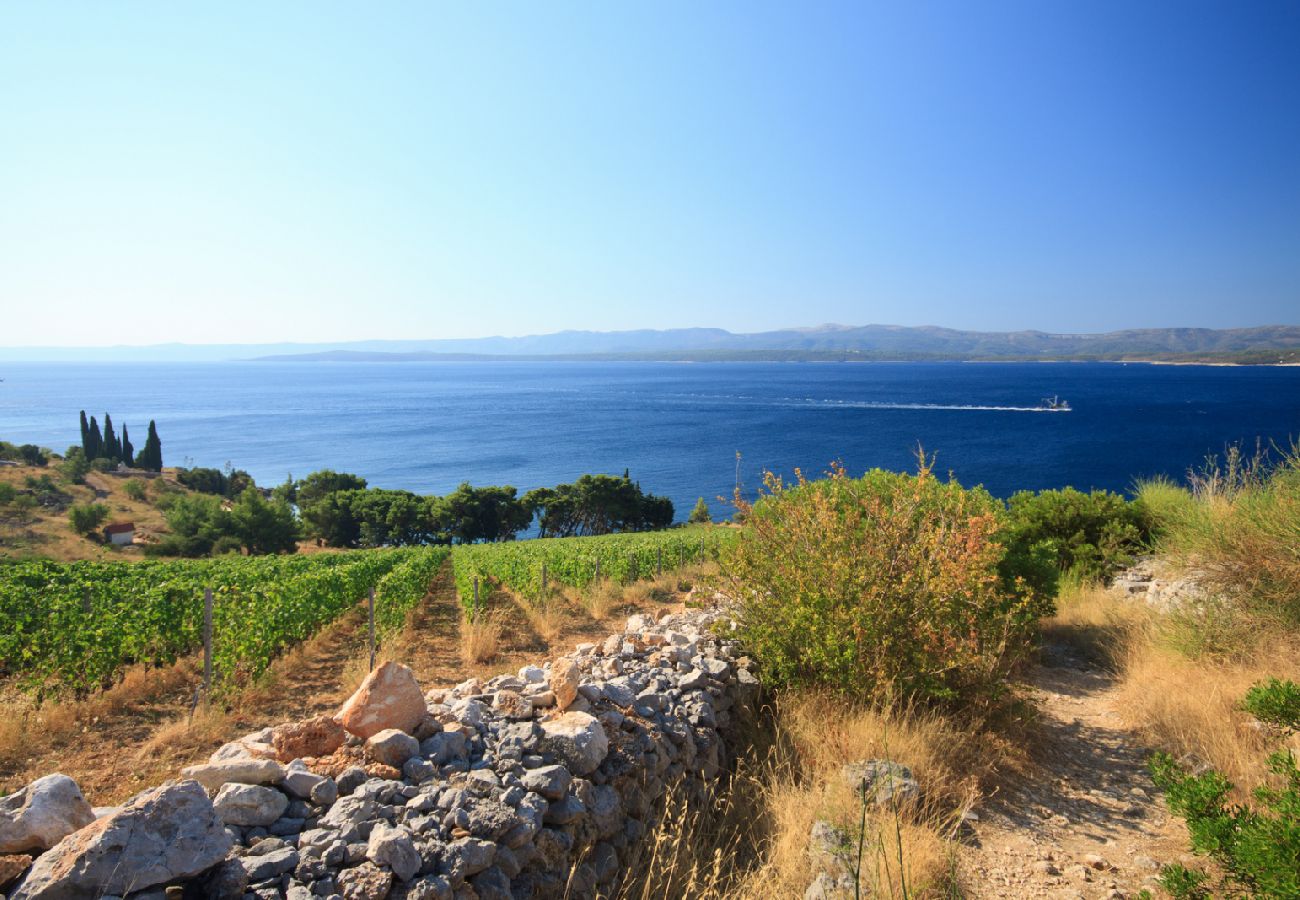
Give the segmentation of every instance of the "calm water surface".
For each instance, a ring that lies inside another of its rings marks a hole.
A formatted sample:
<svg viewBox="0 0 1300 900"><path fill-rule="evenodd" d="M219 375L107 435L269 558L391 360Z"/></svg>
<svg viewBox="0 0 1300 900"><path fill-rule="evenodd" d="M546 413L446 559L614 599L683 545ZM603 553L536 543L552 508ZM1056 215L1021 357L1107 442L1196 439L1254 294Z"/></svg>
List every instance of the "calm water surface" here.
<svg viewBox="0 0 1300 900"><path fill-rule="evenodd" d="M1066 485L1126 490L1138 476L1178 476L1229 441L1285 441L1300 434L1300 368L1165 366L1101 364L738 364L513 362L246 364L4 364L0 375L0 439L64 448L78 440L78 410L129 424L136 447L143 445L148 419L157 419L166 463L222 466L231 461L266 485L326 467L360 473L374 485L441 494L461 483L514 485L522 490L572 479L585 472L630 472L648 489L671 496L682 517L698 497L730 496L740 451L742 483L752 491L764 470L820 472L838 458L854 473L874 466L909 468L918 441L965 484L982 483L996 494ZM1074 411L1048 414L1034 408L1050 394L1070 401Z"/></svg>

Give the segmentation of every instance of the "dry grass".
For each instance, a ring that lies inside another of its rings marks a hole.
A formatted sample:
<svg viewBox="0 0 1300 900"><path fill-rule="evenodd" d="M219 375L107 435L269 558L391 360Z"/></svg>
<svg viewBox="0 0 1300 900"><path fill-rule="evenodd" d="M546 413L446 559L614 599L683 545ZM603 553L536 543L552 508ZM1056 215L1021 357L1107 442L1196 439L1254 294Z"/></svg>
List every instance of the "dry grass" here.
<svg viewBox="0 0 1300 900"><path fill-rule="evenodd" d="M82 701L69 700L38 705L32 697L18 693L0 702L0 767L7 769L18 765L28 758L43 752L60 739L79 732L88 733L99 728L101 722L164 695L175 693L201 680L201 665L197 659L185 659L168 668L153 669L137 666L127 669L119 683Z"/></svg>
<svg viewBox="0 0 1300 900"><path fill-rule="evenodd" d="M623 586L613 581L605 580L597 584L587 586L576 593L576 600L594 620L603 621L625 606Z"/></svg>
<svg viewBox="0 0 1300 900"><path fill-rule="evenodd" d="M1127 722L1152 744L1182 759L1216 768L1239 786L1240 799L1245 800L1248 787L1268 780L1264 759L1277 744L1238 706L1249 687L1272 676L1300 680L1300 641L1278 637L1262 640L1250 656L1223 660L1206 656L1191 658L1161 642L1158 632L1155 639L1131 645L1124 667L1120 703Z"/></svg>
<svg viewBox="0 0 1300 900"><path fill-rule="evenodd" d="M489 663L496 659L501 649L502 625L500 617L493 612L482 612L472 619L462 616L460 627L460 656L465 663L476 665Z"/></svg>
<svg viewBox="0 0 1300 900"><path fill-rule="evenodd" d="M1126 724L1141 734L1150 747L1161 749L1196 766L1207 765L1219 770L1240 787L1238 799L1246 800L1249 787L1267 780L1265 757L1276 745L1238 705L1251 685L1271 677L1300 679L1300 639L1277 631L1258 630L1250 644L1231 656L1187 653L1193 636L1218 627L1213 619L1206 619L1206 611L1168 615L1156 614L1143 603L1095 586L1083 585L1062 592L1057 615L1043 623L1046 637L1072 646L1117 673L1119 680L1118 702Z"/></svg>
<svg viewBox="0 0 1300 900"><path fill-rule="evenodd" d="M725 792L688 804L677 798L650 837L645 860L620 896L631 898L682 896L697 898L785 898L802 895L816 873L807 851L813 822L826 819L852 837L864 836L860 876L864 896L948 897L958 891L953 836L962 813L973 803L982 781L1013 754L1006 743L931 713L912 710L854 710L816 694L785 698L775 716L774 732L750 739L750 752L742 759ZM925 803L914 807L873 811L859 831L862 809L851 784L841 777L841 767L849 761L888 758L909 766L921 785Z"/></svg>
<svg viewBox="0 0 1300 900"><path fill-rule="evenodd" d="M568 605L563 594L556 590L551 590L546 596L533 600L513 597L515 603L522 613L531 628L548 647L556 646L566 629L566 624L569 616Z"/></svg>

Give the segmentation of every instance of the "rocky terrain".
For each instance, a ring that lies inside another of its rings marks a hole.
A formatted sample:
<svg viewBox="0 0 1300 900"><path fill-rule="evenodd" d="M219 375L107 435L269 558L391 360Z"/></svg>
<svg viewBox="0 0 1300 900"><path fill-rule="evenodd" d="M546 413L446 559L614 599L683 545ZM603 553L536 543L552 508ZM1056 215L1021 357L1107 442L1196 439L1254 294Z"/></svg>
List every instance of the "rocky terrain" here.
<svg viewBox="0 0 1300 900"><path fill-rule="evenodd" d="M120 807L92 809L70 777L50 774L0 802L0 887L10 900L118 897L161 899L188 896L253 900L276 897L380 900L386 897L434 898L591 897L612 889L635 864L667 792L699 789L726 769L726 738L735 707L748 704L758 683L725 635L726 622L718 612L696 610L661 617L631 616L624 632L519 673L425 692L406 667L388 662L374 671L337 713L263 729L217 749L208 762L185 769L178 779L141 792Z"/></svg>

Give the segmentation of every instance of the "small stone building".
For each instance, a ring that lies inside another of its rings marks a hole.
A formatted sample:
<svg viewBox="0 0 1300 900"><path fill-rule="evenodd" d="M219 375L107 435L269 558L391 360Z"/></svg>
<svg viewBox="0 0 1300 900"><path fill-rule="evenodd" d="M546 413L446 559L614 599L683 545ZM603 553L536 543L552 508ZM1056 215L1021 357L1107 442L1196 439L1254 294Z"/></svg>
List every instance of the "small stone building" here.
<svg viewBox="0 0 1300 900"><path fill-rule="evenodd" d="M118 546L131 545L134 541L134 524L129 522L123 523L112 523L103 528L104 538L112 544Z"/></svg>

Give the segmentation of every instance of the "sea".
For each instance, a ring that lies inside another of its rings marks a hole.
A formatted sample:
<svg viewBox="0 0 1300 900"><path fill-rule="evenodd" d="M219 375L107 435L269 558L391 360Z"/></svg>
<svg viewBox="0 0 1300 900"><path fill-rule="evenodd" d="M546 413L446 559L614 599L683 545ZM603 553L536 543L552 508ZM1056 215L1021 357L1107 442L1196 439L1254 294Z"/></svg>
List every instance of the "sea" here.
<svg viewBox="0 0 1300 900"><path fill-rule="evenodd" d="M374 486L444 494L463 482L531 488L570 481L584 473L630 473L646 490L672 498L680 520L702 496L716 515L728 515L735 486L753 498L765 473L818 475L837 462L856 474L871 468L914 470L918 447L934 457L936 470L1004 497L1014 492L1067 486L1129 492L1138 479L1162 476L1178 479L1232 443L1286 446L1300 435L1300 368L1084 363L724 363L460 361L446 362L5 363L0 368L0 439L63 450L79 440L78 411L128 425L136 448L143 445L149 420L156 420L166 464L242 468L268 486L324 468L361 474ZM1069 402L1069 412L1043 409L1047 396Z"/></svg>

